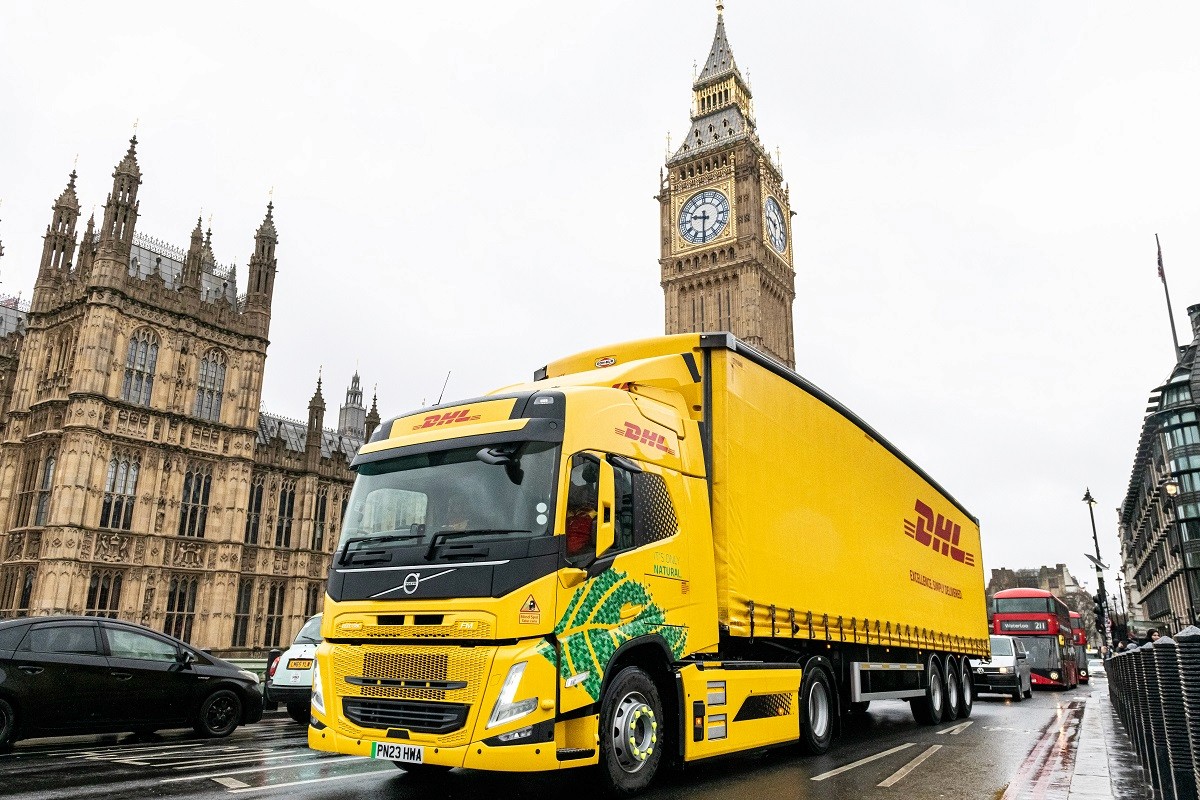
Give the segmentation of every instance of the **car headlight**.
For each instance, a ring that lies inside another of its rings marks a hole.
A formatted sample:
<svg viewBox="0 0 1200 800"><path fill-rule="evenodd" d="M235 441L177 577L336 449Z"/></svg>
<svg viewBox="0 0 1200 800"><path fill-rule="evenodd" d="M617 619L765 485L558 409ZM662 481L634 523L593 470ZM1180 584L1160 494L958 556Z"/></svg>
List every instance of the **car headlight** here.
<svg viewBox="0 0 1200 800"><path fill-rule="evenodd" d="M1011 668L1007 667L1001 667L997 670L1001 674L1009 674L1012 670Z"/></svg>
<svg viewBox="0 0 1200 800"><path fill-rule="evenodd" d="M314 710L323 715L325 714L325 705L323 699L323 692L321 678L319 668L319 662L314 661L312 676L311 705Z"/></svg>
<svg viewBox="0 0 1200 800"><path fill-rule="evenodd" d="M257 685L259 682L259 676L255 673L251 672L247 670L239 670L239 675L243 678L247 680L252 682Z"/></svg>
<svg viewBox="0 0 1200 800"><path fill-rule="evenodd" d="M517 720L531 713L538 707L538 697L530 698L514 702L515 695L527 663L523 661L512 666L507 675L486 727L490 729L501 724Z"/></svg>

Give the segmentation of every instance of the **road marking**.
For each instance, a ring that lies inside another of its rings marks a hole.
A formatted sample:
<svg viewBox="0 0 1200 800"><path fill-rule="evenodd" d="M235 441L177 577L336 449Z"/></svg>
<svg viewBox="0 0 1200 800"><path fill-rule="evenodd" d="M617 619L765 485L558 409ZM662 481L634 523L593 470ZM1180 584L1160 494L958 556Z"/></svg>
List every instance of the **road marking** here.
<svg viewBox="0 0 1200 800"><path fill-rule="evenodd" d="M897 783L905 777L918 766L940 749L943 745L933 745L898 770L882 782L877 785L880 787L890 787Z"/></svg>
<svg viewBox="0 0 1200 800"><path fill-rule="evenodd" d="M845 765L836 769L811 778L812 781L821 781L835 776L905 749L915 746L915 743L907 743Z"/></svg>
<svg viewBox="0 0 1200 800"><path fill-rule="evenodd" d="M161 783L177 782L199 780L224 776L261 772L302 767L322 762L327 762L331 763L346 760L363 760L369 758L365 756L329 756L321 755L308 761L244 769L201 775L190 775L161 779Z"/></svg>
<svg viewBox="0 0 1200 800"><path fill-rule="evenodd" d="M217 778L213 778L213 780L229 789L237 789L249 787L249 784L233 778L225 777L221 777Z"/></svg>
<svg viewBox="0 0 1200 800"><path fill-rule="evenodd" d="M123 746L117 745L99 748L88 748L76 750L58 751L48 751L40 754L51 754L58 756L68 753L74 753L65 757L69 759L83 758L91 760L96 760L119 757L127 754L142 753L150 754L154 751L163 751L202 747L208 743L202 742L190 742L165 745Z"/></svg>
<svg viewBox="0 0 1200 800"><path fill-rule="evenodd" d="M966 721L950 728L937 731L937 735L949 734L952 735L957 735L961 733L974 723L971 721Z"/></svg>
<svg viewBox="0 0 1200 800"><path fill-rule="evenodd" d="M373 774L384 772L390 772L391 770L384 768L348 774L305 780L282 783L268 784L262 786L228 790L231 794L274 789L291 786L345 779L363 777Z"/></svg>
<svg viewBox="0 0 1200 800"><path fill-rule="evenodd" d="M231 764L247 763L247 758L232 757L205 761L189 762L177 765L170 765L173 770L187 770L200 768L215 767ZM311 755L311 751L302 751L294 753L271 755L256 757L254 761L262 762L305 757Z"/></svg>

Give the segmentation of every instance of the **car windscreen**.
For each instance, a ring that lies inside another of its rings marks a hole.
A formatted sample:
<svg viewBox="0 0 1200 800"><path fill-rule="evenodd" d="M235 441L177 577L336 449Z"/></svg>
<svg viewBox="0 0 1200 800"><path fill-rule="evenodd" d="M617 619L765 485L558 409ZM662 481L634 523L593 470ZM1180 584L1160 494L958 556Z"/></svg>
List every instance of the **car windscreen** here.
<svg viewBox="0 0 1200 800"><path fill-rule="evenodd" d="M321 616L319 615L308 620L301 629L294 640L294 644L315 644L321 641L320 629L321 625Z"/></svg>
<svg viewBox="0 0 1200 800"><path fill-rule="evenodd" d="M991 651L993 656L1013 656L1012 644L1010 639L1001 637L992 637L991 642Z"/></svg>

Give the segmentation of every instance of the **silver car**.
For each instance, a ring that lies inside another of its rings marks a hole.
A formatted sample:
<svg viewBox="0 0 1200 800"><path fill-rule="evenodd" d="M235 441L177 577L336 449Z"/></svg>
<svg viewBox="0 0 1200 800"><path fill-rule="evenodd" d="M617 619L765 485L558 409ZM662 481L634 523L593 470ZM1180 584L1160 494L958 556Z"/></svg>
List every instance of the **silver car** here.
<svg viewBox="0 0 1200 800"><path fill-rule="evenodd" d="M309 709L312 685L312 676L316 648L321 640L320 631L322 615L318 614L308 619L297 635L294 643L270 665L264 693L267 700L285 704L289 714L295 721L307 724L310 718Z"/></svg>
<svg viewBox="0 0 1200 800"><path fill-rule="evenodd" d="M976 694L985 693L1009 694L1015 703L1032 696L1031 668L1028 663L1028 655L1020 639L1012 636L991 635L991 659L970 659L973 688Z"/></svg>

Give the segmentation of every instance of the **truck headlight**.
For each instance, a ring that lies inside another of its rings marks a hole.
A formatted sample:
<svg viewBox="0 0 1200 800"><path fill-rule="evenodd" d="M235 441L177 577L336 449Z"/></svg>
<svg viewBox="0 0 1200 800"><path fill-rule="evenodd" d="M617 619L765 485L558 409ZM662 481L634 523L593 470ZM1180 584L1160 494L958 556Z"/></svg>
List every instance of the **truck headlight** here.
<svg viewBox="0 0 1200 800"><path fill-rule="evenodd" d="M319 667L319 662L314 661L312 677L311 705L313 709L323 715L325 714L325 705L323 699L323 692L320 672Z"/></svg>
<svg viewBox="0 0 1200 800"><path fill-rule="evenodd" d="M486 727L489 729L501 724L517 720L533 712L538 707L538 698L535 697L514 702L514 698L527 663L523 661L513 665L510 669L502 686L501 690Z"/></svg>

